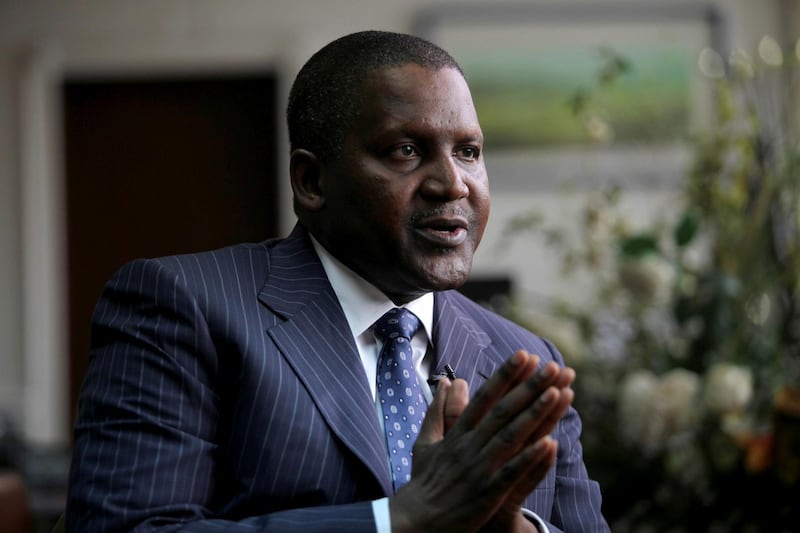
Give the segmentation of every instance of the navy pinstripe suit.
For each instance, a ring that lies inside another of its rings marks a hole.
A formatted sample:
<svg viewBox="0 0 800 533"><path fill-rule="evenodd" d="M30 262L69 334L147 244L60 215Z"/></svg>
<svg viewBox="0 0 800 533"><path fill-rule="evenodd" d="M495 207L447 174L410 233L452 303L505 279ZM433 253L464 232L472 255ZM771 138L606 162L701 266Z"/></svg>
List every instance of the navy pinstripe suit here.
<svg viewBox="0 0 800 533"><path fill-rule="evenodd" d="M240 245L211 252L132 262L121 269L107 286L94 315L90 365L80 397L67 511L69 531L187 530L192 531L373 531L374 525L370 500L392 494L384 441L361 362L341 308L303 228L299 225L287 239ZM553 345L485 310L452 290L435 294L434 344L437 348L435 368L450 363L475 391L514 350L522 348L562 363ZM558 465L527 500L527 506L546 520L569 531L604 531L598 486L587 479L578 438L581 422L571 410L553 433L560 444Z"/></svg>

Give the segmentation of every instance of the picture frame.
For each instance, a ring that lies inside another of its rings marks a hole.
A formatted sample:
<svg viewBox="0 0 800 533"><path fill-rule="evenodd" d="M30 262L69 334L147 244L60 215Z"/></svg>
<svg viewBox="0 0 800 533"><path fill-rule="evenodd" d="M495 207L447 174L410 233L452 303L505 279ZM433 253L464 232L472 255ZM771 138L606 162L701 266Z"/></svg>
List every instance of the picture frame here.
<svg viewBox="0 0 800 533"><path fill-rule="evenodd" d="M520 191L572 187L591 188L617 186L629 189L672 188L684 175L690 160L687 139L713 124L713 88L696 67L699 54L707 47L724 55L729 46L725 16L716 4L703 2L638 3L626 2L579 3L574 2L512 4L496 3L437 6L421 10L414 19L413 32L446 48L461 64L470 85L486 140L486 154L494 191ZM610 72L616 61L624 63L618 72Z"/></svg>

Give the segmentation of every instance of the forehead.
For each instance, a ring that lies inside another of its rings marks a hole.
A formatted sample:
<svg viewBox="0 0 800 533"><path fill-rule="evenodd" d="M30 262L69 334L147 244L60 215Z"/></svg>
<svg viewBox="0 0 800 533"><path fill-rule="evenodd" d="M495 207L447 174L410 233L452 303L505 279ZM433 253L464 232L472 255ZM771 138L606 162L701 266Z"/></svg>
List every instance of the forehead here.
<svg viewBox="0 0 800 533"><path fill-rule="evenodd" d="M458 70L451 68L434 69L414 64L400 66L372 72L362 83L360 117L361 127L380 124L385 126L395 123L424 123L429 125L446 126L480 131L477 117L468 86L463 76Z"/></svg>

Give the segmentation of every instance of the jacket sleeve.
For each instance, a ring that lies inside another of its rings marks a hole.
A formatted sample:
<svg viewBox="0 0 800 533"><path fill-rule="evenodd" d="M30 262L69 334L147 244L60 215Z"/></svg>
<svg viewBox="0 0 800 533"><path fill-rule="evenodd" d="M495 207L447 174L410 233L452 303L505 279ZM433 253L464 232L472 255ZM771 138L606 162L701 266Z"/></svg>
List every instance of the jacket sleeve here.
<svg viewBox="0 0 800 533"><path fill-rule="evenodd" d="M610 531L601 511L601 495L598 483L589 478L583 459L580 437L582 425L576 409L570 408L556 427L553 436L558 442L558 452L555 476L555 491L552 508L552 514L546 522L550 533L571 532L601 533ZM563 364L563 358L555 347L550 342L545 341L558 364Z"/></svg>
<svg viewBox="0 0 800 533"><path fill-rule="evenodd" d="M375 531L371 502L292 509L228 521L217 511L219 499L215 492L215 473L220 467L215 458L219 444L217 432L220 400L215 385L219 373L217 351L197 296L185 286L184 278L157 261L139 261L125 265L107 285L94 314L89 366L81 392L75 429L66 518L67 530L84 532L145 531Z"/></svg>

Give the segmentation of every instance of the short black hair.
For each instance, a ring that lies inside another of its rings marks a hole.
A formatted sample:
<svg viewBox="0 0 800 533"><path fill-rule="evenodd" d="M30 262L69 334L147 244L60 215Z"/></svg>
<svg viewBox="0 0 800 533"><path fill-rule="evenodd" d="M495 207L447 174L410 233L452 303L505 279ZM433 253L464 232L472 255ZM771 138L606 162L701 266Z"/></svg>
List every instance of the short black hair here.
<svg viewBox="0 0 800 533"><path fill-rule="evenodd" d="M437 45L418 37L406 34L381 31L364 31L347 35L331 42L313 55L305 64L296 77L290 92L287 110L287 121L290 145L290 150L307 149L323 160L337 159L340 154L345 135L357 116L361 101L359 91L361 84L371 72L412 64L416 64L430 69L454 68L463 75L463 71L453 57Z"/></svg>

